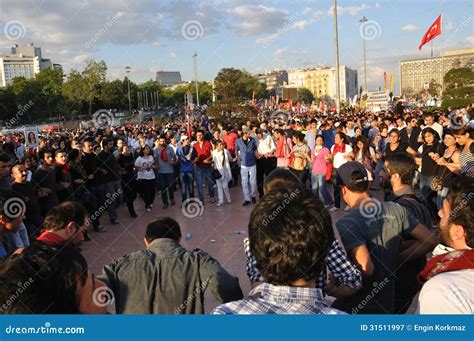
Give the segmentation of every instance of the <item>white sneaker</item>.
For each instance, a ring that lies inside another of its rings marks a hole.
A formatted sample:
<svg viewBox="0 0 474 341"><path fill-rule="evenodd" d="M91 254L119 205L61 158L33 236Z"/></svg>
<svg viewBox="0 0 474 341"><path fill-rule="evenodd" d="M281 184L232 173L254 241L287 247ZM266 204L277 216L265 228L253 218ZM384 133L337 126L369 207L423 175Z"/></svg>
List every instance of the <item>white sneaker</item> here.
<svg viewBox="0 0 474 341"><path fill-rule="evenodd" d="M346 206L344 210L344 211L348 211L352 209L348 206Z"/></svg>
<svg viewBox="0 0 474 341"><path fill-rule="evenodd" d="M334 212L338 211L338 208L336 207L331 207L333 208L329 209L330 212Z"/></svg>
<svg viewBox="0 0 474 341"><path fill-rule="evenodd" d="M223 205L223 203L218 203L217 202L216 207L219 207Z"/></svg>
<svg viewBox="0 0 474 341"><path fill-rule="evenodd" d="M153 208L153 204L150 204L150 208Z"/></svg>
<svg viewBox="0 0 474 341"><path fill-rule="evenodd" d="M227 202L228 204L232 204L232 200L228 200Z"/></svg>
<svg viewBox="0 0 474 341"><path fill-rule="evenodd" d="M146 208L146 211L149 212L151 211L151 208Z"/></svg>

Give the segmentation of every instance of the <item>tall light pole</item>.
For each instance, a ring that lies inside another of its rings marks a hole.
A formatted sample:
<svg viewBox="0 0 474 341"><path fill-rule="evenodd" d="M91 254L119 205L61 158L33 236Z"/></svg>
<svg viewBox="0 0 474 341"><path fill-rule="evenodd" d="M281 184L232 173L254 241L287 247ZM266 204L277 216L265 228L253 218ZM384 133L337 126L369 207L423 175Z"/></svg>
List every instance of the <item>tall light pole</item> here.
<svg viewBox="0 0 474 341"><path fill-rule="evenodd" d="M196 90L196 96L197 106L200 106L199 102L199 98L198 81L197 66L197 62L196 57L197 59L197 54L195 51L193 55L194 71L195 84Z"/></svg>
<svg viewBox="0 0 474 341"><path fill-rule="evenodd" d="M125 70L127 74L128 84L128 93L129 111L129 115L131 115L131 100L130 85L130 81L129 74L131 70L130 66L125 66Z"/></svg>
<svg viewBox="0 0 474 341"><path fill-rule="evenodd" d="M338 1L334 0L333 3L334 26L334 39L335 53L336 83L336 109L339 114L340 106L340 85L339 64L339 56L338 35L337 13L337 2Z"/></svg>
<svg viewBox="0 0 474 341"><path fill-rule="evenodd" d="M364 36L365 35L362 35L363 41L363 49L364 67L364 83L365 91L368 92L367 83L367 73L366 54L366 40ZM365 23L369 20L364 16L358 21L362 24L360 25L365 26ZM364 31L364 27L363 27L362 27L362 31Z"/></svg>

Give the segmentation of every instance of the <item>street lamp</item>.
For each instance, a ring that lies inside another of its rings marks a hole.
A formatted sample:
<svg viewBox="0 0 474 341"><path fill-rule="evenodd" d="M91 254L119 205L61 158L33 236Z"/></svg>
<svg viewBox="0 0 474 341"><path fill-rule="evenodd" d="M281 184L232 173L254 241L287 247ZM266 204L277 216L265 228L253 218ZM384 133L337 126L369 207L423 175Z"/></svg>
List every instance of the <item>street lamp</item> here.
<svg viewBox="0 0 474 341"><path fill-rule="evenodd" d="M196 95L197 107L199 107L200 106L199 99L198 80L197 67L197 59L196 61L197 54L195 51L193 55L194 73L195 83L196 91Z"/></svg>
<svg viewBox="0 0 474 341"><path fill-rule="evenodd" d="M364 79L365 91L368 92L367 83L367 73L366 54L366 43L365 38L362 34L363 42L363 48L364 66ZM365 24L368 20L364 15L359 21L363 27L364 25L365 27ZM363 32L363 28L362 27L362 30Z"/></svg>
<svg viewBox="0 0 474 341"><path fill-rule="evenodd" d="M131 102L130 85L130 81L129 74L131 70L131 67L129 66L125 66L125 72L127 73L128 85L128 93L129 111L129 115L131 115Z"/></svg>
<svg viewBox="0 0 474 341"><path fill-rule="evenodd" d="M336 109L339 114L340 104L340 85L339 64L339 56L338 35L337 13L337 2L338 1L334 0L333 4L334 24L334 35L335 57L336 79Z"/></svg>

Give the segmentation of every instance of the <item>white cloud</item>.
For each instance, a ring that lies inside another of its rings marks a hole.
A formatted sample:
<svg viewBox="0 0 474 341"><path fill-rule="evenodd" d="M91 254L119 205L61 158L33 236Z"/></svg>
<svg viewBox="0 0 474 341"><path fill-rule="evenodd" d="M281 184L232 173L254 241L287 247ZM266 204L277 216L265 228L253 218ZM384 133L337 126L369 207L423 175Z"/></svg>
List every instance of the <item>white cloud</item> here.
<svg viewBox="0 0 474 341"><path fill-rule="evenodd" d="M228 11L235 17L236 23L230 25L230 27L236 30L240 36L250 36L268 33L275 33L277 29L284 26L289 12L287 10L270 7L260 6L256 7L252 6L240 6Z"/></svg>
<svg viewBox="0 0 474 341"><path fill-rule="evenodd" d="M413 32L419 29L418 28L418 27L412 24L408 24L402 27L402 29L403 31L408 32Z"/></svg>
<svg viewBox="0 0 474 341"><path fill-rule="evenodd" d="M466 43L467 43L471 46L470 47L474 46L474 36L469 36L465 39Z"/></svg>
<svg viewBox="0 0 474 341"><path fill-rule="evenodd" d="M347 14L356 15L363 10L371 8L371 6L367 4L364 3L358 6L346 6L346 7L337 5L337 9L338 15L342 15ZM333 15L333 12L334 6L331 6L327 13L329 15Z"/></svg>

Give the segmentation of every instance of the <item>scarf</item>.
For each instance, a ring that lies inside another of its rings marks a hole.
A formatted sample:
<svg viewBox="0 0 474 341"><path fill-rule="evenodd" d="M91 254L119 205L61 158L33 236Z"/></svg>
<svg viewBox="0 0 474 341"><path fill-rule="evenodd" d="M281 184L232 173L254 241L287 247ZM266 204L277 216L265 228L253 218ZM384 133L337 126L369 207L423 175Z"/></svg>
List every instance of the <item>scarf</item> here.
<svg viewBox="0 0 474 341"><path fill-rule="evenodd" d="M166 152L166 147L162 148L161 147L161 152L160 157L162 161L167 162L168 160Z"/></svg>
<svg viewBox="0 0 474 341"><path fill-rule="evenodd" d="M41 235L36 239L39 241L51 246L60 246L64 245L66 241L62 238L57 235L57 234L50 232L45 231L41 233Z"/></svg>
<svg viewBox="0 0 474 341"><path fill-rule="evenodd" d="M285 157L285 153L286 137L283 136L277 141L276 150L275 154L277 158L280 158Z"/></svg>
<svg viewBox="0 0 474 341"><path fill-rule="evenodd" d="M424 269L419 273L417 277L418 281L422 284L430 279L436 275L441 273L460 270L467 269L474 269L474 250L455 250L450 252L442 254L438 256L434 257L428 261Z"/></svg>
<svg viewBox="0 0 474 341"><path fill-rule="evenodd" d="M333 151L333 155L336 155L338 152L345 153L345 143L343 142L342 141L339 145L335 144L334 147Z"/></svg>
<svg viewBox="0 0 474 341"><path fill-rule="evenodd" d="M70 171L70 165L67 163L63 164L58 162L55 162L55 165L61 168L62 168L62 173L64 174L68 174Z"/></svg>

